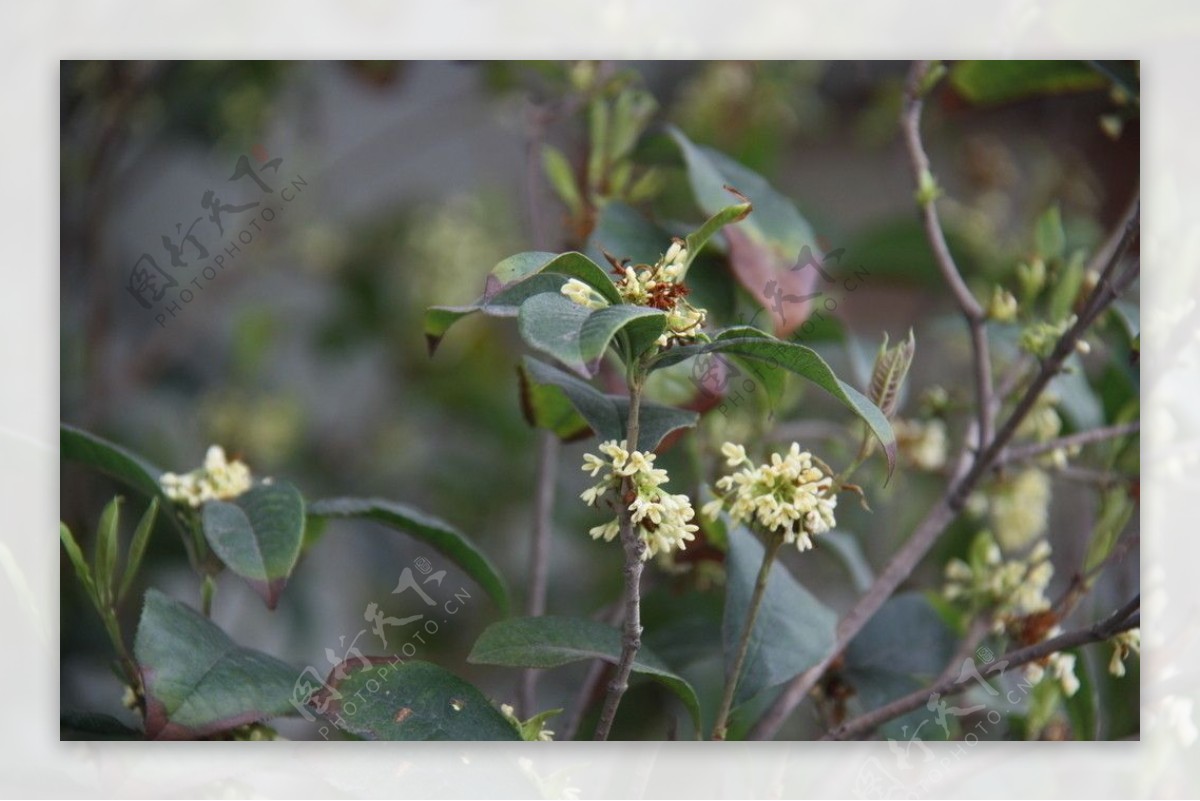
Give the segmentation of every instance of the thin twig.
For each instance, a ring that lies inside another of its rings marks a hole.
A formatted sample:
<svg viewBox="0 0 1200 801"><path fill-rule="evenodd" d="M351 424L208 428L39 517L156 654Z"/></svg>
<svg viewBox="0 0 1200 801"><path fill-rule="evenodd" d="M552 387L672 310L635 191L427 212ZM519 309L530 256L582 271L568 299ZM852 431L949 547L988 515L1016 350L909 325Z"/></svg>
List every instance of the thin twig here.
<svg viewBox="0 0 1200 801"><path fill-rule="evenodd" d="M975 671L961 671L958 677L950 675L930 686L914 692L848 722L826 734L823 739L840 740L856 738L867 734L883 723L925 705L935 694L941 697L956 695L970 688L977 675L987 678L1041 659L1054 653L1109 639L1115 635L1140 625L1140 595L1135 597L1106 619L1088 627L1075 630L1027 647L1008 652L1000 659L981 666L974 664Z"/></svg>
<svg viewBox="0 0 1200 801"><path fill-rule="evenodd" d="M1042 443L1035 443L1009 449L997 462L996 467L1015 461L1024 461L1051 451L1092 444L1140 432L1140 421L1134 421L1129 423L1092 429Z"/></svg>
<svg viewBox="0 0 1200 801"><path fill-rule="evenodd" d="M1106 287L1095 304L1090 304L1060 338L1053 351L1042 363L1038 373L990 443L979 452L965 471L967 451L972 438L983 441L969 432L958 466L945 491L877 578L873 585L839 624L834 648L818 664L791 680L750 730L749 739L767 739L773 736L791 713L807 695L835 658L912 572L950 522L956 518L966 498L983 476L989 471L1051 380L1059 374L1065 361L1076 350L1076 344L1088 328L1116 297L1115 292ZM1135 209L1130 218L1121 222L1123 232L1111 255L1112 262L1105 269L1106 275L1115 271L1115 262L1122 260L1140 230L1140 213Z"/></svg>
<svg viewBox="0 0 1200 801"><path fill-rule="evenodd" d="M948 285L968 325L973 346L980 449L992 440L993 396L991 364L986 327L986 316L982 307L965 283L948 247L933 197L921 202L921 212L924 228L940 272ZM922 83L930 67L930 62L914 62L909 73L901 122L902 133L909 155L915 183L920 187L923 176L931 175L930 162L920 137L920 124L924 101Z"/></svg>
<svg viewBox="0 0 1200 801"><path fill-rule="evenodd" d="M607 694L594 739L600 741L607 739L622 697L626 691L633 664L641 645L640 600L640 585L644 564L642 556L646 545L633 523L628 504L622 503L620 507L620 536L625 556L625 619L622 636L622 653ZM626 448L631 453L637 448L641 397L644 377L640 373L640 367L635 366L631 371L629 383L630 401ZM633 490L632 481L627 476L622 484L622 496Z"/></svg>
<svg viewBox="0 0 1200 801"><path fill-rule="evenodd" d="M539 617L545 614L551 544L553 511L559 440L553 431L543 431L540 436L535 514L530 545L530 569L527 614L531 617ZM530 133L527 144L525 194L534 249L545 249L548 243L543 207L540 202L540 153L549 126L556 117L555 113L533 105L530 110ZM533 716L537 711L536 689L541 672L532 668L522 671L518 692L518 706L524 716Z"/></svg>

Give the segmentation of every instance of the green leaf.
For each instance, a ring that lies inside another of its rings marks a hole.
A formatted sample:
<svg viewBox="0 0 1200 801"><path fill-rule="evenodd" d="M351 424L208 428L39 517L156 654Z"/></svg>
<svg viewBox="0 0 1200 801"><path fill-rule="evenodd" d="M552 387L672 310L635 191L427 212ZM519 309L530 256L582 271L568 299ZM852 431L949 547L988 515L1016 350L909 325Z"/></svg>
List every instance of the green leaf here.
<svg viewBox="0 0 1200 801"><path fill-rule="evenodd" d="M620 631L595 620L546 616L502 621L490 625L477 640L468 658L469 663L524 668L552 668L584 660L600 659L616 665L620 660L622 649ZM688 683L668 669L658 657L643 646L635 658L632 670L661 683L679 697L691 715L697 731L700 731L699 703L694 691Z"/></svg>
<svg viewBox="0 0 1200 801"><path fill-rule="evenodd" d="M1104 78L1082 61L1054 60L959 61L952 67L950 79L956 90L968 101L978 104L989 104L1005 102L1041 94L1054 94L1102 89L1105 84Z"/></svg>
<svg viewBox="0 0 1200 801"><path fill-rule="evenodd" d="M1084 574L1088 573L1104 562L1112 551L1133 514L1135 505L1123 486L1102 491L1099 508L1090 540L1084 565Z"/></svg>
<svg viewBox="0 0 1200 801"><path fill-rule="evenodd" d="M533 384L557 387L602 440L614 439L620 441L626 439L629 397L605 395L587 382L547 364L527 357L523 362L525 373ZM644 401L640 407L638 449L644 451L656 450L666 436L675 431L695 426L698 420L697 413Z"/></svg>
<svg viewBox="0 0 1200 801"><path fill-rule="evenodd" d="M812 229L790 200L771 186L762 176L715 150L695 145L678 129L671 128L668 132L683 155L695 201L711 218L688 239L690 260L696 257L705 241L723 227L729 244L729 262L736 278L774 318L775 330L785 336L804 322L808 315L818 271L798 263L802 253L817 254L818 248ZM729 188L733 188L746 203L729 205ZM784 302L795 308L784 309Z"/></svg>
<svg viewBox="0 0 1200 801"><path fill-rule="evenodd" d="M588 436L592 433L589 424L579 413L561 388L552 384L540 383L532 379L524 365L518 365L518 373L521 408L526 421L532 426L550 431L564 441L571 441Z"/></svg>
<svg viewBox="0 0 1200 801"><path fill-rule="evenodd" d="M844 678L853 687L864 712L872 710L927 685L929 680L941 674L952 658L957 647L957 637L925 597L918 593L906 593L890 598L851 642L845 652ZM906 741L923 720L930 719L929 712L923 708L896 718L881 726L881 733L886 737ZM921 729L921 737L944 739L947 735L946 730L940 730L936 722Z"/></svg>
<svg viewBox="0 0 1200 801"><path fill-rule="evenodd" d="M141 563L156 521L160 501L155 497L143 515L135 531L130 547L117 596L117 603L123 601L131 587L140 569Z"/></svg>
<svg viewBox="0 0 1200 801"><path fill-rule="evenodd" d="M442 338L455 323L464 318L478 312L495 317L515 317L521 303L529 297L546 292L558 292L565 280L562 276L550 274L539 274L517 281L481 298L471 305L454 307L444 306L434 306L426 310L424 321L424 331L430 356L435 352ZM552 255L548 254L520 254L525 255Z"/></svg>
<svg viewBox="0 0 1200 801"><path fill-rule="evenodd" d="M1077 691L1070 697L1064 697L1063 701L1076 741L1091 741L1097 738L1097 694L1091 674L1089 663L1081 649L1075 649L1066 652L1076 656L1074 672L1079 683Z"/></svg>
<svg viewBox="0 0 1200 801"><path fill-rule="evenodd" d="M884 449L890 471L894 468L896 456L895 438L890 424L879 408L853 387L839 379L825 361L813 349L794 343L763 337L744 337L725 339L719 337L711 343L672 348L655 360L651 369L657 369L703 353L716 352L744 356L791 371L813 382L833 396L865 422Z"/></svg>
<svg viewBox="0 0 1200 801"><path fill-rule="evenodd" d="M499 609L501 615L507 615L510 607L509 595L503 578L487 556L463 534L447 523L404 504L377 498L339 498L312 502L308 508L309 518L352 518L370 520L408 534L428 544L455 562L488 593Z"/></svg>
<svg viewBox="0 0 1200 801"><path fill-rule="evenodd" d="M60 741L131 741L144 739L141 732L128 726L113 716L101 713L65 711L60 715Z"/></svg>
<svg viewBox="0 0 1200 801"><path fill-rule="evenodd" d="M561 151L549 144L543 144L541 153L543 169L551 185L561 200L568 208L572 214L577 214L583 209L583 202L575 182L574 174L569 162L566 157Z"/></svg>
<svg viewBox="0 0 1200 801"><path fill-rule="evenodd" d="M97 532L94 560L94 576L99 599L106 608L111 605L115 595L116 569L119 550L119 531L120 509L123 500L122 496L116 496L107 504L102 512Z"/></svg>
<svg viewBox="0 0 1200 801"><path fill-rule="evenodd" d="M69 529L65 524L60 522L60 539L78 579L84 587L94 605L99 603L96 593L96 587L91 570L82 552Z"/></svg>
<svg viewBox="0 0 1200 801"><path fill-rule="evenodd" d="M1037 253L1042 259L1048 262L1062 258L1065 248L1065 236L1060 207L1056 204L1049 208L1038 218L1035 228L1035 245Z"/></svg>
<svg viewBox="0 0 1200 801"><path fill-rule="evenodd" d="M821 534L820 544L829 547L817 549L831 551L845 568L856 591L860 593L866 592L874 582L874 575L872 569L863 552L856 537L846 532L835 530Z"/></svg>
<svg viewBox="0 0 1200 801"><path fill-rule="evenodd" d="M363 739L403 741L437 741L522 740L517 727L500 713L477 688L438 666L418 660L401 661L399 657L366 657L346 662L334 669L327 684L309 704L344 730Z"/></svg>
<svg viewBox="0 0 1200 801"><path fill-rule="evenodd" d="M60 455L63 460L78 462L106 474L151 497L162 495L158 480L163 471L147 461L116 445L90 433L63 423L60 427Z"/></svg>
<svg viewBox="0 0 1200 801"><path fill-rule="evenodd" d="M259 484L236 498L233 502L209 501L202 506L202 518L204 534L212 549L232 571L247 581L263 597L269 609L273 609L299 557L304 535L305 515L303 497L294 486L285 481L269 484Z"/></svg>
<svg viewBox="0 0 1200 801"><path fill-rule="evenodd" d="M238 646L224 632L194 610L150 588L147 594L133 649L146 689L146 736L150 739L185 739L206 736L293 711L290 701L298 672L285 663L266 654Z"/></svg>
<svg viewBox="0 0 1200 801"><path fill-rule="evenodd" d="M771 568L765 593L752 631L749 648L735 694L735 706L744 703L766 689L776 686L807 670L829 654L835 643L836 614L801 586L783 565L776 561ZM726 607L722 627L726 672L730 671L746 621L748 609L764 554L764 547L756 536L743 526L730 527L727 561Z"/></svg>
<svg viewBox="0 0 1200 801"><path fill-rule="evenodd" d="M624 331L634 356L646 351L665 330L666 316L663 311L635 305L618 305L592 310L575 303L558 293L545 293L530 298L521 305L519 316L520 334L530 346L554 358L582 374L591 375L595 373L609 345L617 335Z"/></svg>

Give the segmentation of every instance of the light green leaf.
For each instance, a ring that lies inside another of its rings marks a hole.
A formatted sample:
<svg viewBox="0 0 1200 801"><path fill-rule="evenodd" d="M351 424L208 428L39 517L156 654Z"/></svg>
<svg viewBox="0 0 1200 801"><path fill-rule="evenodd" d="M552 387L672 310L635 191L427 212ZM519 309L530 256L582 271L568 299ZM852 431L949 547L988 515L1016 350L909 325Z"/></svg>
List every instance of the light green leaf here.
<svg viewBox="0 0 1200 801"><path fill-rule="evenodd" d="M446 522L404 504L377 498L339 498L312 502L308 508L309 518L352 518L370 520L408 534L428 544L455 562L488 593L499 609L501 615L507 615L510 607L509 595L503 578L488 557L464 535Z"/></svg>
<svg viewBox="0 0 1200 801"><path fill-rule="evenodd" d="M727 206L717 211L697 230L686 236L687 258L685 264L684 274L708 241L725 226L745 219L752 212L752 204L746 199L745 201Z"/></svg>
<svg viewBox="0 0 1200 801"><path fill-rule="evenodd" d="M344 663L333 671L327 686L309 703L345 731L364 739L402 741L472 741L489 740L520 741L521 737L517 727L500 713L477 688L438 666L418 660L403 661L398 657L369 657Z"/></svg>
<svg viewBox="0 0 1200 801"><path fill-rule="evenodd" d="M799 344L763 337L718 338L711 343L671 348L654 361L651 369L657 369L703 353L719 352L731 355L739 355L791 371L813 382L833 396L865 422L882 446L889 465L889 473L894 468L896 455L895 437L890 424L881 411L863 395L847 383L840 380L828 365L814 350Z"/></svg>
<svg viewBox="0 0 1200 801"><path fill-rule="evenodd" d="M102 512L97 532L94 560L94 574L99 600L104 607L110 606L114 600L116 577L116 568L119 550L119 531L120 509L123 500L122 496L116 496L107 504Z"/></svg>
<svg viewBox="0 0 1200 801"><path fill-rule="evenodd" d="M1090 572L1104 562L1112 551L1133 514L1135 505L1124 486L1119 486L1102 492L1100 496L1099 509L1088 547L1084 567L1085 574Z"/></svg>
<svg viewBox="0 0 1200 801"><path fill-rule="evenodd" d="M1035 244L1038 255L1047 262L1063 258L1065 247L1065 236L1060 207L1056 204L1050 207L1038 218L1035 228Z"/></svg>
<svg viewBox="0 0 1200 801"><path fill-rule="evenodd" d="M509 667L552 668L584 660L600 659L615 664L620 661L622 649L620 631L595 620L546 616L507 620L490 625L477 640L468 658L468 662ZM647 676L662 684L677 695L691 714L696 730L700 732L699 703L694 691L688 683L668 669L659 658L643 646L639 651L633 665L633 671Z"/></svg>
<svg viewBox="0 0 1200 801"><path fill-rule="evenodd" d="M284 663L264 653L237 646L222 630L190 608L152 589L147 591L135 642L134 654L142 674L146 692L146 734L148 739L187 739L205 736L294 711L290 701L299 672Z"/></svg>
<svg viewBox="0 0 1200 801"><path fill-rule="evenodd" d="M583 202L575 182L574 174L569 162L564 154L552 145L543 144L541 153L543 169L551 185L555 190L558 196L573 214L577 214L582 210Z"/></svg>
<svg viewBox="0 0 1200 801"><path fill-rule="evenodd" d="M531 426L551 431L563 441L572 441L591 435L592 431L587 421L579 413L561 388L552 384L542 383L532 379L524 365L519 365L518 371L520 398L523 415Z"/></svg>
<svg viewBox="0 0 1200 801"><path fill-rule="evenodd" d="M766 689L776 686L803 672L823 659L834 647L837 616L796 581L785 567L777 561L771 567L767 587L752 632L749 647L735 693L735 706L744 703ZM726 672L730 672L746 622L748 609L764 554L764 547L756 536L743 526L730 527L727 561L726 607L722 627Z"/></svg>
<svg viewBox="0 0 1200 801"><path fill-rule="evenodd" d="M131 542L117 597L117 603L123 601L131 587L140 569L141 563L157 518L159 503L158 498L154 498L138 524Z"/></svg>
<svg viewBox="0 0 1200 801"><path fill-rule="evenodd" d="M1082 61L1056 60L1007 60L1003 61L959 61L952 66L950 80L956 90L971 103L990 104L1011 101L1038 94L1054 94L1101 89L1105 86L1105 79Z"/></svg>
<svg viewBox="0 0 1200 801"><path fill-rule="evenodd" d="M60 522L60 539L78 579L84 587L90 599L94 604L98 603L95 582L89 565L70 530L65 524Z"/></svg>
<svg viewBox="0 0 1200 801"><path fill-rule="evenodd" d="M203 505L202 518L204 534L212 549L232 571L247 581L264 599L269 609L274 609L281 593L298 560L304 535L305 516L303 496L287 481L255 486L231 502L209 501Z"/></svg>

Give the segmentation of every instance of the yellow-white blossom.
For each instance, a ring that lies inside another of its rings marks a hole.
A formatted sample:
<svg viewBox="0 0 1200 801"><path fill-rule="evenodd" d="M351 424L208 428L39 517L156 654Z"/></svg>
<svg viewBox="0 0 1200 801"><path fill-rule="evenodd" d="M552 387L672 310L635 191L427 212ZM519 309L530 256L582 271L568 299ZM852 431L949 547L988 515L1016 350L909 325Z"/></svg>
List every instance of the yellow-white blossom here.
<svg viewBox="0 0 1200 801"><path fill-rule="evenodd" d="M159 481L165 495L172 500L195 508L210 500L226 500L235 498L252 487L252 477L249 469L241 460L228 461L224 451L219 445L213 445L207 451L203 467L182 475L169 472L162 475Z"/></svg>
<svg viewBox="0 0 1200 801"><path fill-rule="evenodd" d="M1050 479L1044 470L1034 467L1030 467L1013 475L997 481L981 495L969 501L968 508L975 513L986 507L992 528L1001 547L1008 553L1020 551L1046 531L1051 493Z"/></svg>
<svg viewBox="0 0 1200 801"><path fill-rule="evenodd" d="M585 453L582 469L594 477L605 471L598 483L581 493L582 501L594 507L605 499L624 505L646 546L641 554L644 561L658 554L686 548L686 542L693 540L698 527L690 522L695 514L687 495L672 495L661 488L670 478L664 469L654 467L655 454L628 450L626 441L610 440L600 445L599 450L607 459ZM589 533L593 538L611 541L620 533L619 517L591 529ZM630 485L627 493L625 489L626 480Z"/></svg>
<svg viewBox="0 0 1200 801"><path fill-rule="evenodd" d="M572 277L561 288L561 293L576 304L593 309L598 309L609 305L607 300L588 284Z"/></svg>
<svg viewBox="0 0 1200 801"><path fill-rule="evenodd" d="M756 466L751 463L741 445L727 443L721 448L730 467L741 469L718 480L715 488L722 495L704 506L704 514L713 520L725 507L735 522L756 524L765 531L781 535L785 543L794 543L801 552L813 547L811 536L829 531L836 523L834 515L837 499L832 489L832 478L816 465L811 454L794 442L785 455L773 453L769 462Z"/></svg>
<svg viewBox="0 0 1200 801"><path fill-rule="evenodd" d="M1116 677L1123 677L1126 672L1124 662L1132 652L1140 654L1140 628L1135 628L1115 635L1110 642L1114 649L1109 665L1109 673Z"/></svg>
<svg viewBox="0 0 1200 801"><path fill-rule="evenodd" d="M920 469L932 471L942 468L946 462L948 446L945 424L939 418L925 422L914 420L897 420L893 422L893 428L896 438L898 449L905 460Z"/></svg>
<svg viewBox="0 0 1200 801"><path fill-rule="evenodd" d="M688 290L682 283L688 261L688 251L683 240L676 239L661 258L653 265L619 266L615 287L624 303L657 309L665 313L665 330L657 341L657 346L664 347L672 341L691 341L698 336L706 320L706 311L693 306L685 300ZM571 278L561 288L562 294L574 302L587 308L596 309L609 305L607 301L594 289L581 280Z"/></svg>

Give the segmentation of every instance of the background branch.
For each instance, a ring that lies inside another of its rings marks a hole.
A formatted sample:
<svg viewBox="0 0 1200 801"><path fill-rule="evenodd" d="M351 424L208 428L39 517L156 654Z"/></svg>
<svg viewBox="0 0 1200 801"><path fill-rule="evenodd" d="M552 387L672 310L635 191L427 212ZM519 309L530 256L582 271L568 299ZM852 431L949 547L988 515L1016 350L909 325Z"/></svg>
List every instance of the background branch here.
<svg viewBox="0 0 1200 801"><path fill-rule="evenodd" d="M982 677L987 678L1041 659L1057 652L1108 639L1116 634L1140 626L1140 595L1135 597L1106 619L1086 628L1075 630L1027 647L1008 652L1001 659L987 664L981 668L976 664L976 670ZM883 723L925 705L934 694L944 697L961 693L970 687L975 677L971 674L958 678L946 675L930 687L921 689L850 721L828 733L823 739L831 740L856 738L869 733Z"/></svg>
<svg viewBox="0 0 1200 801"><path fill-rule="evenodd" d="M1023 461L1054 450L1088 445L1123 436L1140 432L1140 421L1134 421L1129 423L1092 429L1042 443L1035 443L1013 448L1007 451L1003 458L997 461L996 467L1015 461Z"/></svg>
<svg viewBox="0 0 1200 801"><path fill-rule="evenodd" d="M984 311L963 279L947 244L933 197L922 198L920 204L923 226L943 278L951 290L968 325L972 342L978 410L979 443L981 448L992 440L992 405L993 390L990 359ZM920 136L920 123L923 106L924 89L922 85L930 67L930 62L919 61L914 63L909 73L905 94L905 101L901 119L901 127L916 185L921 188L931 179L930 163Z"/></svg>
<svg viewBox="0 0 1200 801"><path fill-rule="evenodd" d="M956 518L967 496L996 462L1051 380L1061 372L1063 365L1089 327L1117 297L1118 289L1128 285L1138 275L1139 263L1137 259L1122 275L1122 284L1113 284L1105 277L1113 274L1140 232L1140 211L1136 201L1131 204L1131 215L1120 223L1116 239L1100 281L1075 321L1060 338L1050 356L1043 360L1037 374L1004 423L990 441L983 436L983 418L978 419L968 435L956 469L945 491L879 575L869 590L851 609L839 624L834 648L823 660L791 681L750 730L748 739L768 739L773 737L791 713L802 701L835 659L913 571L951 521ZM931 246L948 254L935 213L931 216L925 218L932 226ZM905 110L905 134L919 137L910 101ZM955 273L945 275L956 295L962 278ZM972 439L979 443L979 450L973 459L968 458ZM986 397L989 408L994 401Z"/></svg>

